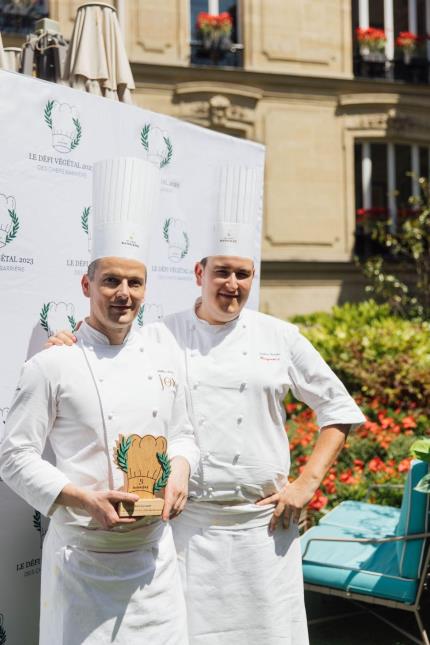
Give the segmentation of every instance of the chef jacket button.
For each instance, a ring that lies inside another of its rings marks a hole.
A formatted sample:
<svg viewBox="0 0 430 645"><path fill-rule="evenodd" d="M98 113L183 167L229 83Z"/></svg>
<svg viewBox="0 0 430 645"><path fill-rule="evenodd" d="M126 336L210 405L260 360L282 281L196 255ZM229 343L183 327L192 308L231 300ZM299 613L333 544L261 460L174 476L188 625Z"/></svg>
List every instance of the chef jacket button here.
<svg viewBox="0 0 430 645"><path fill-rule="evenodd" d="M144 352L144 347L140 347L139 350L140 348L140 352Z"/></svg>
<svg viewBox="0 0 430 645"><path fill-rule="evenodd" d="M194 324L193 324L191 328L193 332L194 330L195 332L196 326Z"/></svg>
<svg viewBox="0 0 430 645"><path fill-rule="evenodd" d="M245 324L242 325L243 329L244 329L248 326Z"/></svg>
<svg viewBox="0 0 430 645"><path fill-rule="evenodd" d="M242 423L243 419L243 416L241 415L237 417L237 422L238 424Z"/></svg>
<svg viewBox="0 0 430 645"><path fill-rule="evenodd" d="M193 389L196 390L198 389L198 383L197 383L193 385Z"/></svg>
<svg viewBox="0 0 430 645"><path fill-rule="evenodd" d="M148 379L151 380L152 380L153 376L152 374L148 374Z"/></svg>
<svg viewBox="0 0 430 645"><path fill-rule="evenodd" d="M99 378L99 382L101 383L105 380L103 378Z"/></svg>
<svg viewBox="0 0 430 645"><path fill-rule="evenodd" d="M207 459L210 457L210 452L206 452L204 456L206 460Z"/></svg>
<svg viewBox="0 0 430 645"><path fill-rule="evenodd" d="M113 419L113 414L111 413L108 414L108 419L111 420Z"/></svg>
<svg viewBox="0 0 430 645"><path fill-rule="evenodd" d="M153 417L155 418L157 416L158 412L157 408L156 410L155 408L152 413Z"/></svg>
<svg viewBox="0 0 430 645"><path fill-rule="evenodd" d="M245 357L248 353L245 349L242 353Z"/></svg>
<svg viewBox="0 0 430 645"><path fill-rule="evenodd" d="M246 389L247 383L245 382L243 383L241 383L240 387L240 391L242 392Z"/></svg>
<svg viewBox="0 0 430 645"><path fill-rule="evenodd" d="M204 418L200 418L199 421L199 425L203 425L205 421L205 420Z"/></svg>

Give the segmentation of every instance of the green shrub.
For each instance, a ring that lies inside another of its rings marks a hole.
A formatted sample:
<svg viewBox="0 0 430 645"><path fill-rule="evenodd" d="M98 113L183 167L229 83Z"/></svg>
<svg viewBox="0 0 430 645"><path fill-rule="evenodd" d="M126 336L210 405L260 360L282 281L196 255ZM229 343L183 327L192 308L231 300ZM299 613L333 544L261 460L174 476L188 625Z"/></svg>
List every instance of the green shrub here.
<svg viewBox="0 0 430 645"><path fill-rule="evenodd" d="M347 304L340 307L334 307L331 313L317 313L305 316L296 316L292 322L297 323L302 332L314 345L354 396L379 400L381 405L399 407L405 410L422 410L426 412L430 409L430 323L406 320L391 314L388 305L379 305L371 300L357 304Z"/></svg>

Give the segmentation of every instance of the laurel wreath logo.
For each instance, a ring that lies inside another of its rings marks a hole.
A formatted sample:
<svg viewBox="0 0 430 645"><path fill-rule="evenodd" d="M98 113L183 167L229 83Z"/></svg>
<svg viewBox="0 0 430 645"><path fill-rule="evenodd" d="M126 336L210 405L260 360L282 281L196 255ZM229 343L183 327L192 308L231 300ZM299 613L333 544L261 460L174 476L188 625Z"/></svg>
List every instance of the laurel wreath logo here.
<svg viewBox="0 0 430 645"><path fill-rule="evenodd" d="M79 119L75 118L72 119L76 129L76 135L71 144L71 148L72 150L78 146L79 145L82 134L82 128Z"/></svg>
<svg viewBox="0 0 430 645"><path fill-rule="evenodd" d="M4 617L3 614L0 614L0 645L4 645L5 644L7 639L6 636L6 632L3 626Z"/></svg>
<svg viewBox="0 0 430 645"><path fill-rule="evenodd" d="M48 318L49 313L52 303L45 303L42 307L40 312L40 316L39 320L42 327L48 334L52 333L49 327ZM67 318L73 334L76 330L76 321L72 314L67 316Z"/></svg>
<svg viewBox="0 0 430 645"><path fill-rule="evenodd" d="M114 455L115 459L115 462L120 469L126 473L128 472L128 459L127 454L129 449L131 445L131 437L127 438L122 436Z"/></svg>
<svg viewBox="0 0 430 645"><path fill-rule="evenodd" d="M20 226L19 220L16 214L15 210L11 209L13 210L8 210L9 215L12 221L12 228L7 234L5 243L7 244L11 242L16 237L19 230Z"/></svg>
<svg viewBox="0 0 430 645"><path fill-rule="evenodd" d="M44 111L44 115L45 121L50 129L52 129L52 111L54 104L55 100L50 100L52 101L48 101L45 107Z"/></svg>
<svg viewBox="0 0 430 645"><path fill-rule="evenodd" d="M88 223L90 211L91 207L86 207L85 209L84 207L81 217L81 224L82 228L87 235L88 233Z"/></svg>
<svg viewBox="0 0 430 645"><path fill-rule="evenodd" d="M43 305L40 314L40 323L43 329L49 334L48 317L50 307L50 303L48 303Z"/></svg>
<svg viewBox="0 0 430 645"><path fill-rule="evenodd" d="M170 461L166 453L161 453L157 452L156 455L159 462L161 466L163 471L161 476L154 485L153 492L154 494L166 486L169 477L171 472L171 466Z"/></svg>
<svg viewBox="0 0 430 645"><path fill-rule="evenodd" d="M82 135L82 127L80 122L78 118L72 118L72 120L76 130L75 136L71 143L71 151L79 145ZM53 126L52 119L52 112L55 102L54 100L49 100L45 106L44 111L44 118L46 123L51 130Z"/></svg>
<svg viewBox="0 0 430 645"><path fill-rule="evenodd" d="M160 169L165 167L171 162L173 154L173 146L169 137L167 136L163 136L163 139L166 146L166 153L160 163ZM143 127L141 131L141 143L147 153L149 150L149 135L151 127L151 123L146 123Z"/></svg>
<svg viewBox="0 0 430 645"><path fill-rule="evenodd" d="M142 327L143 325L144 306L145 305L141 305L141 306L139 309L139 311L137 317L137 322L139 327Z"/></svg>
<svg viewBox="0 0 430 645"><path fill-rule="evenodd" d="M35 510L34 509L33 520L33 527L39 532L41 532L41 514L39 511Z"/></svg>
<svg viewBox="0 0 430 645"><path fill-rule="evenodd" d="M169 218L165 220L163 227L163 236L166 242L169 243L169 228L172 222L172 218ZM183 232L184 241L185 245L184 248L181 253L181 259L182 259L188 254L189 248L189 238L188 234L184 231Z"/></svg>

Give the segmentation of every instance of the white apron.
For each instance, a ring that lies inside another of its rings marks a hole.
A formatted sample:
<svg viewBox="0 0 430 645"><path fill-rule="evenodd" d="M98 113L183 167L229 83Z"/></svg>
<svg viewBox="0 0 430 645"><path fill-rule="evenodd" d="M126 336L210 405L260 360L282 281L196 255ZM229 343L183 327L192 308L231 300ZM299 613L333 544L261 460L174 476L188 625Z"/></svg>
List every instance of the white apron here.
<svg viewBox="0 0 430 645"><path fill-rule="evenodd" d="M194 645L309 645L303 588L301 557L297 526L293 525L289 530L278 528L272 536L268 532L268 523L274 508L260 510L218 506L212 503L190 502L187 508L173 525L175 541L187 605L190 642Z"/></svg>
<svg viewBox="0 0 430 645"><path fill-rule="evenodd" d="M138 530L139 536L133 550L123 551L131 536L103 531L80 530L75 527L57 526L52 521L43 545L43 561L41 585L40 645L103 645L113 643L117 645L140 645L144 642L159 645L187 645L188 640L182 589L178 572L170 526L158 522Z"/></svg>

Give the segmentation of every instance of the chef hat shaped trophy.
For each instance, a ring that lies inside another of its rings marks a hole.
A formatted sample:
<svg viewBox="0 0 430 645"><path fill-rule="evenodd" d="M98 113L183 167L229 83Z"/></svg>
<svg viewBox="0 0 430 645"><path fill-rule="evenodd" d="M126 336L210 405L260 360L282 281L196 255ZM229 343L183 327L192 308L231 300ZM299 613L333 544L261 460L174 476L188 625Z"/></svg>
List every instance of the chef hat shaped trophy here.
<svg viewBox="0 0 430 645"><path fill-rule="evenodd" d="M118 158L95 163L93 178L93 211L91 245L91 262L104 257L115 257L135 260L146 265L149 257L151 223L157 211L160 188L160 170L150 162L132 158ZM150 515L161 515L164 502L162 494L170 473L170 464L167 454L167 439L163 436L126 434L126 431L117 438L113 457L115 465L124 473L125 491L139 495L140 500L135 503L119 504L118 513L120 517L138 517Z"/></svg>
<svg viewBox="0 0 430 645"><path fill-rule="evenodd" d="M262 169L258 167L249 167L241 165L228 165L220 169L217 218L215 222L213 238L210 243L210 250L206 255L233 256L255 259L257 222L262 202Z"/></svg>

